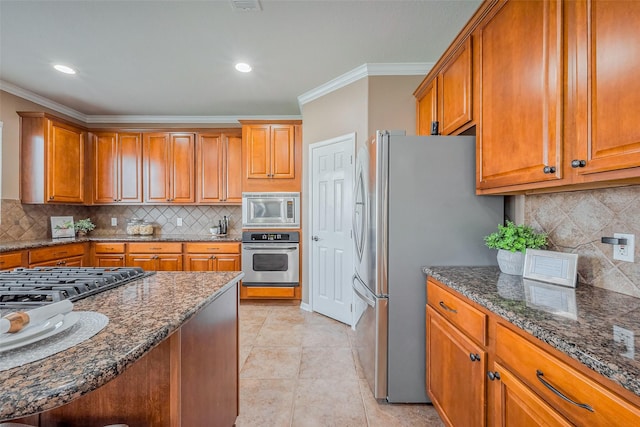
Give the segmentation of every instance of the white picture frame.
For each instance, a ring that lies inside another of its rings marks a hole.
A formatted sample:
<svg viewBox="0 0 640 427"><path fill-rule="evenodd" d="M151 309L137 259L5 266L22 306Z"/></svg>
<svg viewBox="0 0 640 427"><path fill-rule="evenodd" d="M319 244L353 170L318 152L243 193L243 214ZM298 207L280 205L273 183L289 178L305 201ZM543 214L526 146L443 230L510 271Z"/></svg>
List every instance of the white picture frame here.
<svg viewBox="0 0 640 427"><path fill-rule="evenodd" d="M575 288L577 280L577 268L578 254L567 253L543 250L527 249L525 255L524 269L523 278L530 279Z"/></svg>
<svg viewBox="0 0 640 427"><path fill-rule="evenodd" d="M52 239L63 238L71 238L75 237L74 221L72 216L50 216L51 224Z"/></svg>

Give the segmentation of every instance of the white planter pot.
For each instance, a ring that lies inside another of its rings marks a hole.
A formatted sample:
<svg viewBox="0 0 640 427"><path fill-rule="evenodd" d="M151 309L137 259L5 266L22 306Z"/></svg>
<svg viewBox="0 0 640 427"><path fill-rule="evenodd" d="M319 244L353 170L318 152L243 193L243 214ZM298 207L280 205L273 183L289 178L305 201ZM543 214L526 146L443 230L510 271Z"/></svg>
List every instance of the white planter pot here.
<svg viewBox="0 0 640 427"><path fill-rule="evenodd" d="M524 270L524 264L525 254L521 252L511 252L506 250L498 249L497 259L500 270L504 273L512 275L522 275Z"/></svg>

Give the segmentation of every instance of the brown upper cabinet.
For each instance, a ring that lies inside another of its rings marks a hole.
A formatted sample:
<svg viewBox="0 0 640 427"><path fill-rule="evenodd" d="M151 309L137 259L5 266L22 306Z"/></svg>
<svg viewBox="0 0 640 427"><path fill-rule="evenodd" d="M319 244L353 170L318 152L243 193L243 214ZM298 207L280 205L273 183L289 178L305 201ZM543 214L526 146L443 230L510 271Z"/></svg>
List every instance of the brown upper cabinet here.
<svg viewBox="0 0 640 427"><path fill-rule="evenodd" d="M567 55L569 59L567 70L567 141L575 141L576 145L571 156L565 158L565 164L573 168L578 177L577 182L589 182L640 177L640 128L638 124L638 107L640 103L640 80L637 76L637 71L640 67L640 2L634 1L601 2L595 1L566 2L567 16Z"/></svg>
<svg viewBox="0 0 640 427"><path fill-rule="evenodd" d="M140 133L102 132L96 132L91 134L93 145L93 163L94 167L93 200L94 204L142 203L142 138Z"/></svg>
<svg viewBox="0 0 640 427"><path fill-rule="evenodd" d="M51 203L82 204L89 199L86 195L85 178L86 152L85 148L86 132L80 127L45 113L19 112L21 124L21 156L20 195L22 203Z"/></svg>
<svg viewBox="0 0 640 427"><path fill-rule="evenodd" d="M559 1L546 2L501 1L495 8L496 12L480 26L481 119L478 128L478 192L482 194L507 194L616 186L640 182L640 132L635 124L637 106L640 102L640 83L634 73L640 65L640 34L637 30L640 20L640 2Z"/></svg>
<svg viewBox="0 0 640 427"><path fill-rule="evenodd" d="M205 132L197 134L196 151L196 180L197 202L205 204L212 203L222 203L229 204L242 202L242 138L239 128L237 131L221 132Z"/></svg>
<svg viewBox="0 0 640 427"><path fill-rule="evenodd" d="M526 183L536 183L562 179L562 49L562 3L558 1L509 1L498 3L476 31L481 50L479 58L480 87L479 92L480 118L477 129L477 186L479 190Z"/></svg>
<svg viewBox="0 0 640 427"><path fill-rule="evenodd" d="M275 122L253 121L242 121L243 149L243 191L300 191L301 172L301 130L300 121L279 121Z"/></svg>
<svg viewBox="0 0 640 427"><path fill-rule="evenodd" d="M145 203L160 204L189 204L195 202L195 137L193 133L181 133L159 132L157 133L143 133L143 167L144 199Z"/></svg>
<svg viewBox="0 0 640 427"><path fill-rule="evenodd" d="M417 99L417 135L429 135L433 134L452 135L460 133L473 125L473 52L472 37L468 36L460 45L445 61L426 77L414 94ZM438 128L436 133L432 126L437 120Z"/></svg>
<svg viewBox="0 0 640 427"><path fill-rule="evenodd" d="M441 135L471 133L475 130L477 149L477 194L516 194L607 187L640 183L640 130L636 127L637 107L640 103L640 82L633 73L640 67L640 2L626 1L612 2L553 0L543 1L487 0L482 4L414 94L417 100L417 133L423 135L431 134L431 121L439 121Z"/></svg>

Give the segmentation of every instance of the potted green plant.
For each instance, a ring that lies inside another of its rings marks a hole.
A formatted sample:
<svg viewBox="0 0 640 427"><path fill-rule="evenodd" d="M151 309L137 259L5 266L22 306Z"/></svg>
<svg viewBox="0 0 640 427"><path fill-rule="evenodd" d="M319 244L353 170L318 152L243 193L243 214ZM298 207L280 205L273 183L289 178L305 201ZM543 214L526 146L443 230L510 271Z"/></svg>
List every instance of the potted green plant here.
<svg viewBox="0 0 640 427"><path fill-rule="evenodd" d="M511 221L507 221L505 225L498 225L498 231L492 233L484 238L486 246L498 250L497 260L501 271L508 274L517 275L522 275L524 267L524 256L527 248L538 249L546 247L547 243L547 233L538 233L529 226L524 224L516 225Z"/></svg>
<svg viewBox="0 0 640 427"><path fill-rule="evenodd" d="M75 222L74 225L75 230L78 236L84 236L90 231L94 230L96 226L95 225L91 220L90 218L85 218L87 219L81 219Z"/></svg>

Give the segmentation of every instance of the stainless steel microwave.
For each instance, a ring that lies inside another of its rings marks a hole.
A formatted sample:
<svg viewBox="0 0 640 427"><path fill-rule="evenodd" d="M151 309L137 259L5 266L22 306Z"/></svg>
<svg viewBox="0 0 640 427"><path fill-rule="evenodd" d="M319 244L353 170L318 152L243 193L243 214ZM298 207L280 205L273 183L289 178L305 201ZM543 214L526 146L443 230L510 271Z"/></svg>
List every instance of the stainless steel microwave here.
<svg viewBox="0 0 640 427"><path fill-rule="evenodd" d="M296 192L244 192L242 199L242 228L300 228L300 193Z"/></svg>

